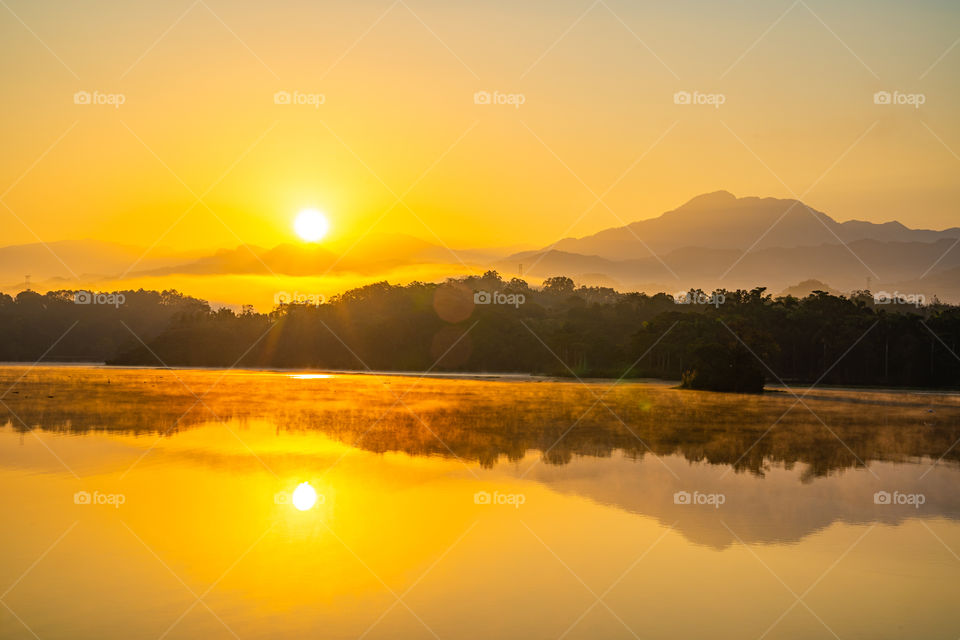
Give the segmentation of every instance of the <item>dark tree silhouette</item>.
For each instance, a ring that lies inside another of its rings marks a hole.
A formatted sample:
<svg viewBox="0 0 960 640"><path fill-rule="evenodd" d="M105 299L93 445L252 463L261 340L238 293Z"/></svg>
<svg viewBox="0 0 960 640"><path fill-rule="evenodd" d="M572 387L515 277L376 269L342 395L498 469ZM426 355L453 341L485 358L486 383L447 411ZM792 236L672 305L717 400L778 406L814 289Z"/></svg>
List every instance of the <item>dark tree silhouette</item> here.
<svg viewBox="0 0 960 640"><path fill-rule="evenodd" d="M761 391L764 382L776 381L850 385L956 387L960 382L960 308L935 302L921 307L898 304L876 305L870 292L858 292L848 298L818 291L802 299L771 296L763 289L706 292L695 290L677 300L665 294L620 293L605 287L576 287L570 278L553 277L536 289L517 277L506 283L494 270L478 276L401 286L381 282L348 291L321 305L284 304L263 315L246 306L239 314L228 309L212 310L206 302L171 291L123 291L123 305L76 304L73 291L0 295L0 361L100 361L124 365L215 366L482 372L519 372L573 377L655 377L679 380L689 388L745 392Z"/></svg>

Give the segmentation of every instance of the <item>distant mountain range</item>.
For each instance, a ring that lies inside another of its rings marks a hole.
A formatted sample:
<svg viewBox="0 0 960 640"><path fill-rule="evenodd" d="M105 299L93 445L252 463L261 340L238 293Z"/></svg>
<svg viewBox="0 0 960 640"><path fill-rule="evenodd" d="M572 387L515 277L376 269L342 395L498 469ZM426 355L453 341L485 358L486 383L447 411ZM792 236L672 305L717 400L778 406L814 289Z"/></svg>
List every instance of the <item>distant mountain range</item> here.
<svg viewBox="0 0 960 640"><path fill-rule="evenodd" d="M169 265L144 272L144 275L189 274L272 274L296 276L317 276L328 271L375 275L397 267L420 264L455 263L462 261L478 264L502 257L506 252L493 250L451 250L408 235L372 233L339 252L317 245L283 243L271 248L248 245L218 251L213 255L177 265Z"/></svg>
<svg viewBox="0 0 960 640"><path fill-rule="evenodd" d="M116 277L128 271L132 272L158 268L180 264L200 257L198 252L175 251L165 247L148 248L89 239L15 245L0 248L0 284L13 289L13 283L23 284L27 275L34 282L54 280L70 281L79 278L87 280Z"/></svg>
<svg viewBox="0 0 960 640"><path fill-rule="evenodd" d="M861 240L931 243L946 238L954 239L960 236L960 227L939 231L910 229L896 221L880 224L854 220L841 223L797 200L753 197L738 198L725 190L698 196L678 208L651 219L635 222L623 227L611 228L583 238L567 238L543 249L598 256L613 260L624 260L650 256L651 252L663 254L687 247L714 249L758 250L849 243Z"/></svg>
<svg viewBox="0 0 960 640"><path fill-rule="evenodd" d="M675 291L694 286L704 288L746 288L762 285L777 293L803 280L816 279L844 292L868 287L875 291L885 288L937 296L945 300L960 300L960 227L940 231L911 229L895 221L881 224L859 221L839 222L797 200L753 197L738 198L724 190L696 197L680 207L659 216L581 238L567 238L540 250L516 253L497 263L502 270L518 270L522 264L524 274L535 279L565 274L586 283L625 289Z"/></svg>
<svg viewBox="0 0 960 640"><path fill-rule="evenodd" d="M466 265L478 271L495 268L508 277L519 273L534 285L549 276L567 275L579 283L650 292L764 286L776 294L811 279L842 293L864 288L935 295L946 301L960 302L960 227L941 230L910 229L897 222L837 221L797 200L753 197L738 198L725 190L695 197L682 206L655 217L579 238L566 238L538 250L513 253L508 249L451 249L407 235L374 233L360 239L355 246L341 246L336 250L318 245L282 244L271 248L243 246L206 255L156 248L152 250L91 240L25 244L0 248L0 289L10 292L22 289L24 276L30 274L35 284L52 288L76 286L76 275L89 282L127 277L161 277L169 275L253 275L316 276L326 273L351 273L374 278L398 268L421 265Z"/></svg>

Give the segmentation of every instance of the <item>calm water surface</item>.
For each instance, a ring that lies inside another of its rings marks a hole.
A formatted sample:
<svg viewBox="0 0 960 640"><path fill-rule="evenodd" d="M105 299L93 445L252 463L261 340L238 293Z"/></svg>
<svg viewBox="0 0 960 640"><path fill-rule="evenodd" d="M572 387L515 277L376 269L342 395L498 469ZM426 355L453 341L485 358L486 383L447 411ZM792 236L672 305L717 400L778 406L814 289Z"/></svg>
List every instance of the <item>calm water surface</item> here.
<svg viewBox="0 0 960 640"><path fill-rule="evenodd" d="M814 389L741 396L679 391L662 384L547 382L245 372L0 367L0 462L0 638L716 638L957 638L960 634L960 444L960 399L955 395ZM305 481L317 492L316 505L300 511L290 496Z"/></svg>

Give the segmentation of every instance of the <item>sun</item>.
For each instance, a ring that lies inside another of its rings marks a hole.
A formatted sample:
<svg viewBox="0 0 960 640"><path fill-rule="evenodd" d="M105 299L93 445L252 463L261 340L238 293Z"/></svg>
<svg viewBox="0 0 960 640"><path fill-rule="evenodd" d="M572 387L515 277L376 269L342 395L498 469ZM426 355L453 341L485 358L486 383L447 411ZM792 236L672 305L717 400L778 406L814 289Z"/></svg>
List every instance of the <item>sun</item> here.
<svg viewBox="0 0 960 640"><path fill-rule="evenodd" d="M326 236L329 229L329 223L327 217L320 211L313 209L306 209L299 212L296 217L293 224L296 234L303 240L309 242L317 242Z"/></svg>

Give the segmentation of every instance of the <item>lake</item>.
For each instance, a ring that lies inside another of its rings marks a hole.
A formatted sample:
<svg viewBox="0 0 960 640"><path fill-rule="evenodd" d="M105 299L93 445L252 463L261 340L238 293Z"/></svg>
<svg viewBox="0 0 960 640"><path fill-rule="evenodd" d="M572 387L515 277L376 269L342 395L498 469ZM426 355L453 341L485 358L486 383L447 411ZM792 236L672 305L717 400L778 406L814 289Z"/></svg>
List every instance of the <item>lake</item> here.
<svg viewBox="0 0 960 640"><path fill-rule="evenodd" d="M446 378L287 372L0 366L0 638L704 638L957 638L960 634L960 395L944 393L831 389L778 389L760 396L684 391L665 383Z"/></svg>

